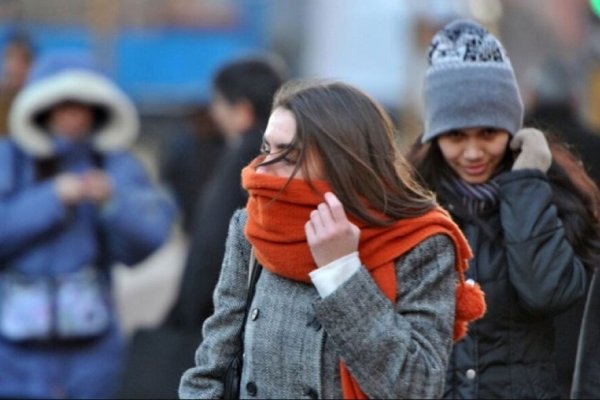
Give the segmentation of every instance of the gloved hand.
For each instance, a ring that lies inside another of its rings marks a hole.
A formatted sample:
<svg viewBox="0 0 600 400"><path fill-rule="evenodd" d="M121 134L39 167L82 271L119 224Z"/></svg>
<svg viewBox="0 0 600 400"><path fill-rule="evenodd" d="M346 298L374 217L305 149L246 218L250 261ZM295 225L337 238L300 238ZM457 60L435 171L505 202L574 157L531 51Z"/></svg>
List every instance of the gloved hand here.
<svg viewBox="0 0 600 400"><path fill-rule="evenodd" d="M537 129L529 128L525 128L518 131L510 142L510 148L513 150L520 150L512 168L513 171L523 169L537 169L546 173L550 167L552 160L552 155L547 141L543 133Z"/></svg>

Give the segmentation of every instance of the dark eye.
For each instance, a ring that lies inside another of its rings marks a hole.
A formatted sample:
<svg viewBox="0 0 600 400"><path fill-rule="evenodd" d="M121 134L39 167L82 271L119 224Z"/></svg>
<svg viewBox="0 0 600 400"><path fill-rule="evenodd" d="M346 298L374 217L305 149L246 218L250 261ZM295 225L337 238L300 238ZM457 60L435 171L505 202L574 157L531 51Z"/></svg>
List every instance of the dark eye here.
<svg viewBox="0 0 600 400"><path fill-rule="evenodd" d="M267 143L265 142L264 141L261 145L260 150L261 154L265 155L269 155L270 153L270 149Z"/></svg>

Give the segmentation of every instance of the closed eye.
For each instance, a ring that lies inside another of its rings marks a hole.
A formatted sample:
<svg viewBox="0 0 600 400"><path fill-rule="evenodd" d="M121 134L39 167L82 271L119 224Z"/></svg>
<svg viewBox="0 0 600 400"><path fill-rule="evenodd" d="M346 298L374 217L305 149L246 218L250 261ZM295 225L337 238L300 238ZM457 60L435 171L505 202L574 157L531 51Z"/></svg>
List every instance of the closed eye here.
<svg viewBox="0 0 600 400"><path fill-rule="evenodd" d="M261 145L260 150L261 154L266 155L270 154L270 149L269 145L265 142L263 141Z"/></svg>
<svg viewBox="0 0 600 400"><path fill-rule="evenodd" d="M297 156L299 152L295 144L291 143L285 144L275 144L276 151L272 151L271 147L267 141L263 140L260 150L261 154L267 156L271 155L273 156L272 160L267 161L269 164L279 162L283 162L288 165L295 165L297 162Z"/></svg>

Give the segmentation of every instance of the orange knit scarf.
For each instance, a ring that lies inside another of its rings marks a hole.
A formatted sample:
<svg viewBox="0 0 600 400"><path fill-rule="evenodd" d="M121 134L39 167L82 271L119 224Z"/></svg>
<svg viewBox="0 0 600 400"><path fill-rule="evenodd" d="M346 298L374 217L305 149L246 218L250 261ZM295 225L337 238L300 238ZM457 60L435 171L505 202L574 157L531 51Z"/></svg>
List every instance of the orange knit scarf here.
<svg viewBox="0 0 600 400"><path fill-rule="evenodd" d="M261 265L269 271L292 280L310 283L309 273L316 268L306 240L304 225L309 219L311 211L324 201L323 194L332 189L325 181L312 181L319 194L315 193L305 181L293 178L283 192L287 179L256 173L257 158L242 171L242 184L249 194L247 207L248 219L244 234L254 247L256 256ZM446 234L453 242L456 250L457 292L457 302L454 332L454 339L458 340L466 334L468 321L481 318L486 310L482 292L478 286L465 285L464 272L472 255L468 244L461 231L444 210L437 207L419 217L403 219L388 227L370 226L350 215L349 220L361 229L359 248L360 259L380 289L393 304L396 300L397 287L395 267L395 261L427 238L437 234ZM343 398L365 399L365 395L344 364L340 361Z"/></svg>

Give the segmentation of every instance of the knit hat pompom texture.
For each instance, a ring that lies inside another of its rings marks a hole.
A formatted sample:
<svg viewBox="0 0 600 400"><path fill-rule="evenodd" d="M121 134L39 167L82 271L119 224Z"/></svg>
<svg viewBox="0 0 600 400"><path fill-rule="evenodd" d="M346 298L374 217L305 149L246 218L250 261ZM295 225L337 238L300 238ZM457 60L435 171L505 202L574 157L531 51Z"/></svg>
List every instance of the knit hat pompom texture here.
<svg viewBox="0 0 600 400"><path fill-rule="evenodd" d="M491 127L506 130L512 135L521 128L523 116L523 105L511 63L501 43L481 25L469 20L458 20L447 25L433 37L428 54L428 64L424 85L425 131L422 141L427 142L443 133L456 129L479 127Z"/></svg>

